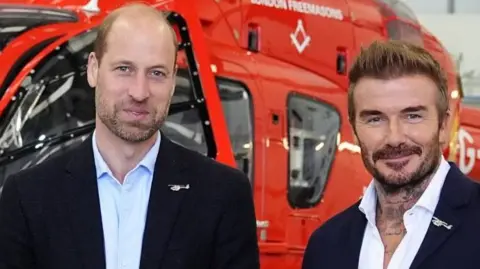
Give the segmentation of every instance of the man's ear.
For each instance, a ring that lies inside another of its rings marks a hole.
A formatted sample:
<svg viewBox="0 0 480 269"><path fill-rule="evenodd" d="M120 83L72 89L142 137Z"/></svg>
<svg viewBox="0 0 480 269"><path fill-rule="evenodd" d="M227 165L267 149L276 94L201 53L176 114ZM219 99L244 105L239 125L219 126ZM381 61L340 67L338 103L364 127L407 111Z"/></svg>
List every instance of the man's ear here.
<svg viewBox="0 0 480 269"><path fill-rule="evenodd" d="M178 65L176 64L175 64L172 74L173 83L171 93L171 98L174 95L176 86L176 78L178 69Z"/></svg>
<svg viewBox="0 0 480 269"><path fill-rule="evenodd" d="M348 118L348 122L349 122L352 129L352 134L353 140L355 145L359 145L358 139L354 124L355 124L350 118L349 116Z"/></svg>
<svg viewBox="0 0 480 269"><path fill-rule="evenodd" d="M178 69L178 64L176 64L174 65L173 76L176 77Z"/></svg>
<svg viewBox="0 0 480 269"><path fill-rule="evenodd" d="M452 122L451 123L452 114L450 109L448 109L445 114L444 118L443 119L440 123L439 130L439 143L443 146L449 142L451 134Z"/></svg>
<svg viewBox="0 0 480 269"><path fill-rule="evenodd" d="M446 129L450 126L448 126L450 122L452 115L451 111L452 110L448 109L445 114L445 116L442 122L442 124L441 128L444 129Z"/></svg>
<svg viewBox="0 0 480 269"><path fill-rule="evenodd" d="M99 67L99 63L97 58L94 52L91 52L89 55L88 59L87 70L87 79L90 86L90 87L95 88L97 85L98 71Z"/></svg>
<svg viewBox="0 0 480 269"><path fill-rule="evenodd" d="M357 134L353 134L353 138L354 142L355 145L359 145L359 141L357 136L355 135Z"/></svg>

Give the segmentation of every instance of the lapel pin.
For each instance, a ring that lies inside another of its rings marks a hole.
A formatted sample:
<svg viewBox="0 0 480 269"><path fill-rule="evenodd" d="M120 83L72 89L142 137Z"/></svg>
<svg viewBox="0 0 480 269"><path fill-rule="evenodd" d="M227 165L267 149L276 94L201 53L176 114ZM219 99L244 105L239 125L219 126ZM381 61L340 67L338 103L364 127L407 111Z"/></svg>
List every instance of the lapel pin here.
<svg viewBox="0 0 480 269"><path fill-rule="evenodd" d="M168 185L172 191L178 191L182 189L188 189L190 188L189 184L185 184L187 185Z"/></svg>
<svg viewBox="0 0 480 269"><path fill-rule="evenodd" d="M433 217L432 222L434 225L438 227L442 226L449 230L452 230L450 229L454 226L448 224L445 222L441 220L436 217Z"/></svg>

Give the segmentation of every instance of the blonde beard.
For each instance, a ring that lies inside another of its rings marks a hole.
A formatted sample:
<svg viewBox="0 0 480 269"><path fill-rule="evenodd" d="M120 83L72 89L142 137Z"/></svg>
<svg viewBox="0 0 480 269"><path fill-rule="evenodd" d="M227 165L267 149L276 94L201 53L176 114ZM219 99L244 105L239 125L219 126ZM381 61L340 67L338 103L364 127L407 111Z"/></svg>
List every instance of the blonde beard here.
<svg viewBox="0 0 480 269"><path fill-rule="evenodd" d="M153 137L163 124L167 117L171 100L170 99L160 118L156 118L158 111L155 111L152 122L151 120L146 124L127 124L123 123L117 118L118 110L115 105L112 111L108 111L108 106L102 97L98 90L96 90L95 97L95 107L97 116L100 120L107 128L113 134L123 140L132 143L136 143L145 141ZM130 129L136 129L134 130L128 130Z"/></svg>

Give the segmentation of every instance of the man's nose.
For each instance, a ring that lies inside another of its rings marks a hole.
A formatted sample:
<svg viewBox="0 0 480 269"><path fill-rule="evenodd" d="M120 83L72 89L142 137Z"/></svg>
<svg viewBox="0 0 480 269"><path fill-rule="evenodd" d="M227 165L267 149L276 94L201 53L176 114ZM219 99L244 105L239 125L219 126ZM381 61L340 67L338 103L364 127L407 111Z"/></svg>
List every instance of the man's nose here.
<svg viewBox="0 0 480 269"><path fill-rule="evenodd" d="M139 102L143 101L149 97L150 93L149 85L148 80L143 74L139 73L135 78L134 82L130 85L129 90L129 94L134 100Z"/></svg>
<svg viewBox="0 0 480 269"><path fill-rule="evenodd" d="M387 143L392 146L397 146L405 142L405 136L404 129L400 121L396 120L390 120L388 128L388 132Z"/></svg>

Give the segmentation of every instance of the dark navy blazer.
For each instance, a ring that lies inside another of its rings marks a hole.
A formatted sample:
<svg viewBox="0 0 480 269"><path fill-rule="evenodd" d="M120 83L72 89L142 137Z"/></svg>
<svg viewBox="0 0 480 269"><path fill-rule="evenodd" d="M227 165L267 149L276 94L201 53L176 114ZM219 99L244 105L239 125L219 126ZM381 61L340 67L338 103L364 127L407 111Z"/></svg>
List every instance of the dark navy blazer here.
<svg viewBox="0 0 480 269"><path fill-rule="evenodd" d="M140 269L260 269L259 254L255 222L255 213L250 182L244 173L181 146L169 139L162 133L160 148L155 166L141 253ZM64 154L50 159L29 169L23 170L6 180L0 199L0 269L106 269L103 228L91 136L83 143ZM174 191L170 185L190 185L188 191Z"/></svg>
<svg viewBox="0 0 480 269"><path fill-rule="evenodd" d="M451 229L431 223L420 248L410 268L415 269L467 269L480 268L480 185L465 176L454 163L450 163L451 167L447 175L434 216L452 226ZM367 221L364 215L358 208L360 201L333 217L315 231L310 238L305 252L302 269L349 269L358 268L359 256Z"/></svg>

